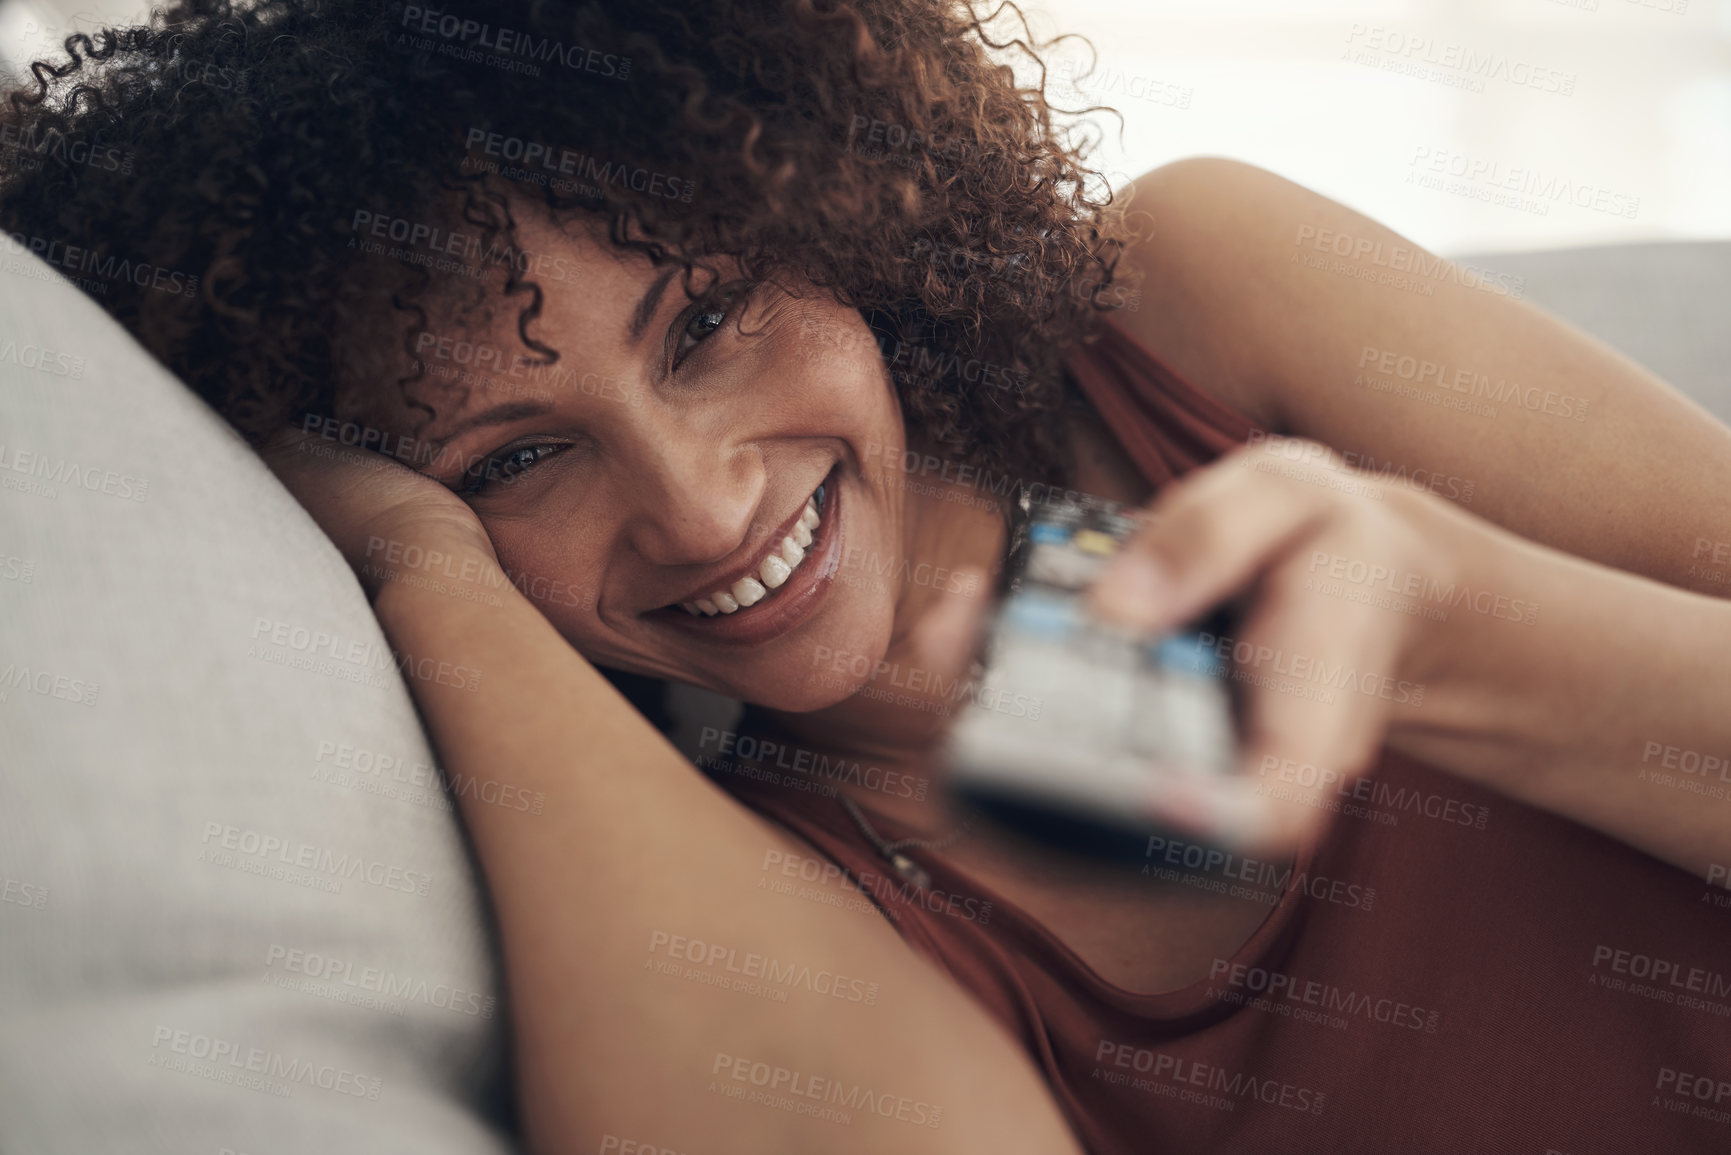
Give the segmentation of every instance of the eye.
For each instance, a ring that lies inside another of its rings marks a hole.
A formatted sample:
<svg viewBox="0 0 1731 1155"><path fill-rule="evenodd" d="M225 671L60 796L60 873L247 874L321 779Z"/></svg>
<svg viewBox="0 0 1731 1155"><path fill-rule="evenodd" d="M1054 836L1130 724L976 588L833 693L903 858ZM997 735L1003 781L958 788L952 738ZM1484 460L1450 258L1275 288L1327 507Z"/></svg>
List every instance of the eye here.
<svg viewBox="0 0 1731 1155"><path fill-rule="evenodd" d="M456 490L464 498L483 495L497 485L508 485L521 477L541 461L566 447L553 444L529 444L508 449L482 458L465 473Z"/></svg>
<svg viewBox="0 0 1731 1155"><path fill-rule="evenodd" d="M736 304L746 296L743 286L734 286L725 290L717 297L694 303L676 322L676 341L673 352L673 363L676 368L694 348L724 327Z"/></svg>

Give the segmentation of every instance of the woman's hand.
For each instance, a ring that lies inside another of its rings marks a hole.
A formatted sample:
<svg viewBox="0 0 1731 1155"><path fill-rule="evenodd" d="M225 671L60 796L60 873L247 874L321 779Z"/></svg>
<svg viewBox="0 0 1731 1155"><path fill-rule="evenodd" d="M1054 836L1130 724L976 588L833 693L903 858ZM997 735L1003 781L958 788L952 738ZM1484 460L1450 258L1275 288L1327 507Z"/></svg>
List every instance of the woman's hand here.
<svg viewBox="0 0 1731 1155"><path fill-rule="evenodd" d="M498 563L491 542L475 514L454 491L384 455L290 429L261 448L261 455L276 475L311 514L353 566L369 596L375 598L390 573L399 572L405 557L417 559L407 566L438 571L444 567L425 564L430 555L461 559L470 569Z"/></svg>
<svg viewBox="0 0 1731 1155"><path fill-rule="evenodd" d="M1618 571L1526 540L1425 493L1350 469L1325 446L1275 437L1236 453L1166 489L1150 508L1148 521L1090 593L1096 612L1151 633L1176 628L1234 595L1249 592L1239 637L1216 643L1244 690L1241 772L1221 789L1175 800L1177 812L1213 812L1262 851L1291 849L1321 827L1335 794L1369 769L1383 746L1619 839L1709 879L1731 860L1731 762L1713 753L1731 748L1723 690L1731 681L1731 604ZM1717 761L1721 782L1670 770L1693 751L1698 768Z"/></svg>
<svg viewBox="0 0 1731 1155"><path fill-rule="evenodd" d="M1164 776L1150 783L1150 818L1203 840L1229 843L1267 855L1289 852L1314 833L1327 813L1328 796L1370 768L1379 750L1402 724L1434 714L1425 704L1443 657L1462 638L1438 633L1448 612L1424 599L1440 591L1489 588L1478 579L1509 537L1432 497L1355 472L1320 444L1282 439L1239 451L1165 489L1145 513L1145 523L1088 593L1095 614L1151 636L1177 630L1230 599L1247 606L1234 637L1203 637L1242 689L1240 772L1228 779ZM916 627L916 646L929 667L960 677L976 647L983 610L978 599L953 597L935 607ZM1392 583L1412 596L1390 595L1384 587ZM1506 611L1519 614L1527 605L1504 602Z"/></svg>
<svg viewBox="0 0 1731 1155"><path fill-rule="evenodd" d="M1235 595L1249 593L1236 637L1203 638L1232 669L1242 692L1240 774L1224 783L1174 781L1166 816L1202 835L1217 828L1264 852L1291 850L1320 826L1328 797L1368 769L1393 729L1422 716L1428 687L1452 638L1443 629L1456 591L1486 589L1478 579L1501 544L1497 532L1463 533L1462 516L1439 499L1353 471L1328 449L1312 442L1276 438L1246 448L1166 489L1147 511L1147 521L1089 593L1096 613L1152 635L1178 628ZM1503 612L1518 620L1532 600L1504 597Z"/></svg>

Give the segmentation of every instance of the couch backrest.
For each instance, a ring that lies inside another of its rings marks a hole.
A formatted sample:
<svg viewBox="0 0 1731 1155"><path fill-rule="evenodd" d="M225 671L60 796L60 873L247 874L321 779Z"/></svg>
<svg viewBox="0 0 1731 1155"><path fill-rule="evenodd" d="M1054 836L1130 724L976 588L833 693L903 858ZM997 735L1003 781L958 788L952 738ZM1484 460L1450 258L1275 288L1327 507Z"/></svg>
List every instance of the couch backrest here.
<svg viewBox="0 0 1731 1155"><path fill-rule="evenodd" d="M33 257L0 239L0 1151L22 1155L119 1151L265 1155L342 1152L488 1155L512 1148L501 1129L504 1014L479 882L409 697L357 582L325 536L240 439L86 296Z"/></svg>

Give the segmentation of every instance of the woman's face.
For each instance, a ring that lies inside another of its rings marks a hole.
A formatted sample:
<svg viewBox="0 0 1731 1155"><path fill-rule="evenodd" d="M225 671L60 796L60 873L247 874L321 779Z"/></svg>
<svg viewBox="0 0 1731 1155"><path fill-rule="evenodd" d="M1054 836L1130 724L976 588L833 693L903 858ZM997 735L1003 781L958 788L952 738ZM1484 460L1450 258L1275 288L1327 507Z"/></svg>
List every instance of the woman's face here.
<svg viewBox="0 0 1731 1155"><path fill-rule="evenodd" d="M391 375L348 389L341 416L436 444L439 452L418 467L461 492L483 524L511 578L579 651L597 663L691 682L782 710L809 710L835 703L856 688L813 673L818 657L844 651L877 660L889 644L900 586L835 580L844 556L897 567L903 547L903 491L871 463L905 442L900 412L876 344L859 313L806 286L729 291L724 267L717 297L689 300L678 272L598 242L582 224L559 229L538 212L518 211L518 244L539 263L527 273L545 292L544 309L529 332L561 354L556 366L539 366L517 335L517 317L528 296L502 298L492 288L487 316L453 306L430 309L428 332L414 339L428 375L410 390L437 410L430 423L387 385L406 369L380 346L358 360ZM398 312L378 339L399 350L405 323Z"/></svg>

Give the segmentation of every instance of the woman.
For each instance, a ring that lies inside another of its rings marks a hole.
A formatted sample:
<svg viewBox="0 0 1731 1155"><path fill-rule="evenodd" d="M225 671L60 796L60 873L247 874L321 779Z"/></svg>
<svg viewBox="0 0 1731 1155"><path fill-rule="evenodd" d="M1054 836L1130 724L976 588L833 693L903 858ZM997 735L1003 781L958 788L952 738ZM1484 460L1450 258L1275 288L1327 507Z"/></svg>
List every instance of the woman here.
<svg viewBox="0 0 1731 1155"><path fill-rule="evenodd" d="M83 140L132 158L130 174L58 159L8 179L0 205L8 231L91 284L140 339L256 442L357 568L447 765L465 780L546 795L538 816L459 794L500 921L525 1131L535 1151L593 1151L613 1137L680 1152L1704 1149L1722 1136L1717 892L1731 854L1727 816L1677 784L1731 746L1722 709L1728 610L1693 559L1731 524L1731 435L1642 369L1342 207L1245 166L1198 160L1152 172L1107 206L1045 100L988 59L971 12L912 0L854 5L375 7L351 3L179 4L154 29L79 41L6 111L19 141ZM1197 867L1182 844L1151 846L1146 873L1103 877L1006 848L943 811L932 751L1016 520L999 494L1058 490L1150 505L1155 516L1097 590L1098 611L1155 632L1242 592L1251 608L1223 653L1244 654L1243 789L1220 803L1256 833L1249 853ZM700 684L754 704L738 733L707 737L711 782L609 688L596 665ZM196 296L110 275L114 256L199 277ZM1389 392L1409 359L1423 384L1474 403L1446 409ZM1422 613L1391 612L1383 588L1416 592ZM1309 672L1350 670L1325 696Z"/></svg>

